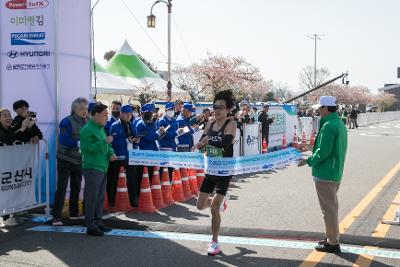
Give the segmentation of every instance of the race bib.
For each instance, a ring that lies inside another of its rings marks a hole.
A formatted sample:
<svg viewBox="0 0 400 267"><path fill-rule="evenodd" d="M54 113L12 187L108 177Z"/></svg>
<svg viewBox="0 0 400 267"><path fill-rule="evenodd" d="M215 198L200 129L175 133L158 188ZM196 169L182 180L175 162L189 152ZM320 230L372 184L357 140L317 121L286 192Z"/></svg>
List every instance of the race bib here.
<svg viewBox="0 0 400 267"><path fill-rule="evenodd" d="M218 148L211 145L209 145L207 144L205 149L208 157L223 157L223 150L222 148Z"/></svg>

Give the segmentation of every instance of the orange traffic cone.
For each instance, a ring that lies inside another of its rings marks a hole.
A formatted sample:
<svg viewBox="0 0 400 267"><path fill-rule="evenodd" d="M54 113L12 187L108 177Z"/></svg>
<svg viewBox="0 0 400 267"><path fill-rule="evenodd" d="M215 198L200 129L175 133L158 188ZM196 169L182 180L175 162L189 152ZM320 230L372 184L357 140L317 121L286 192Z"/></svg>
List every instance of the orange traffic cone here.
<svg viewBox="0 0 400 267"><path fill-rule="evenodd" d="M196 171L192 169L189 169L189 183L191 191L191 194L196 195L198 195L198 188L196 175Z"/></svg>
<svg viewBox="0 0 400 267"><path fill-rule="evenodd" d="M115 210L125 212L130 210L131 209L128 192L126 180L126 175L124 167L121 166L119 175L118 186L117 188Z"/></svg>
<svg viewBox="0 0 400 267"><path fill-rule="evenodd" d="M205 177L205 175L204 170L200 169L196 170L196 176L198 188L200 189L200 188Z"/></svg>
<svg viewBox="0 0 400 267"><path fill-rule="evenodd" d="M185 200L182 183L180 175L179 169L174 169L173 173L172 188L172 196L175 201L182 202Z"/></svg>
<svg viewBox="0 0 400 267"><path fill-rule="evenodd" d="M282 149L286 149L287 148L287 144L286 135L284 134L282 138Z"/></svg>
<svg viewBox="0 0 400 267"><path fill-rule="evenodd" d="M267 138L263 138L262 145L262 151L263 155L264 153L268 153L268 145L266 139Z"/></svg>
<svg viewBox="0 0 400 267"><path fill-rule="evenodd" d="M159 167L155 165L154 169L152 182L151 189L152 197L155 208L159 210L160 209L164 208L165 206L163 199L161 188L159 172Z"/></svg>
<svg viewBox="0 0 400 267"><path fill-rule="evenodd" d="M314 146L315 140L315 132L313 129L310 139L310 145L313 146Z"/></svg>
<svg viewBox="0 0 400 267"><path fill-rule="evenodd" d="M149 177L147 169L147 167L144 167L143 177L142 180L140 193L138 207L138 211L148 213L152 213L156 211L156 210L153 204L150 186Z"/></svg>
<svg viewBox="0 0 400 267"><path fill-rule="evenodd" d="M166 206L168 206L174 204L174 201L172 197L170 180L169 175L168 168L163 168L162 178L161 182L163 201Z"/></svg>
<svg viewBox="0 0 400 267"><path fill-rule="evenodd" d="M193 197L193 195L191 193L189 182L189 178L188 176L187 169L183 168L180 169L181 174L181 178L183 190L184 195L185 199L189 199Z"/></svg>
<svg viewBox="0 0 400 267"><path fill-rule="evenodd" d="M297 132L296 125L294 128L294 133L292 147L297 148L298 146Z"/></svg>
<svg viewBox="0 0 400 267"><path fill-rule="evenodd" d="M302 144L307 144L307 140L305 132L303 130L302 135Z"/></svg>

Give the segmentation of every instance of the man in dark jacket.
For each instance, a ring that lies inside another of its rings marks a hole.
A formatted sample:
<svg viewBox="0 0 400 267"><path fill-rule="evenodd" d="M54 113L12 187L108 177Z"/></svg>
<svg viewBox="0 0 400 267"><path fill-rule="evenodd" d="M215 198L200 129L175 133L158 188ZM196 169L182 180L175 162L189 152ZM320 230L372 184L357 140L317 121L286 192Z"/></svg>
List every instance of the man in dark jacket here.
<svg viewBox="0 0 400 267"><path fill-rule="evenodd" d="M77 98L72 102L71 109L71 115L67 116L60 122L59 129L59 137L57 151L57 171L58 177L53 209L53 226L62 226L61 217L68 181L70 181L70 186L69 209L71 219L78 218L79 214L78 204L79 200L79 193L81 188L82 174L82 158L80 150L80 131L86 122L88 106L88 101L84 98Z"/></svg>
<svg viewBox="0 0 400 267"><path fill-rule="evenodd" d="M269 125L273 123L274 122L274 118L269 118L268 113L269 109L269 105L265 104L264 103L263 109L264 110L260 112L258 119L259 122L261 122L262 130L262 137L263 141L265 137L266 140L268 144L269 143L269 139L268 141L269 135Z"/></svg>
<svg viewBox="0 0 400 267"><path fill-rule="evenodd" d="M22 125L22 122L27 118L28 118L33 121L36 122L36 113L32 112L29 111L29 105L27 101L23 100L19 100L13 103L13 109L17 114L12 123L12 127L16 130L20 129ZM39 142L39 140L43 139L43 135L38 127L35 122L28 130L25 139L19 141L26 142L31 142L35 144Z"/></svg>

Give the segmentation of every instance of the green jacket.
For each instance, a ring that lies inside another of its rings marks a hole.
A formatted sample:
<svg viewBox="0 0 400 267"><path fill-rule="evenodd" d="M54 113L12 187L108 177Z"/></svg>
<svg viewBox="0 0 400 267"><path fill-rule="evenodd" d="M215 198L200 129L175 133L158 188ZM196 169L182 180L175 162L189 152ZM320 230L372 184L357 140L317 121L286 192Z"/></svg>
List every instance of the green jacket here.
<svg viewBox="0 0 400 267"><path fill-rule="evenodd" d="M89 120L87 124L80 130L80 143L82 158L82 165L84 169L94 169L103 172L107 172L109 161L109 157L115 154L110 144L106 144L106 134L103 126L98 124L92 120Z"/></svg>
<svg viewBox="0 0 400 267"><path fill-rule="evenodd" d="M336 112L335 112L321 119L320 124L319 132L316 138L312 156L307 159L307 163L312 169L312 175L321 179L336 182L340 182L342 178L347 147L347 129Z"/></svg>

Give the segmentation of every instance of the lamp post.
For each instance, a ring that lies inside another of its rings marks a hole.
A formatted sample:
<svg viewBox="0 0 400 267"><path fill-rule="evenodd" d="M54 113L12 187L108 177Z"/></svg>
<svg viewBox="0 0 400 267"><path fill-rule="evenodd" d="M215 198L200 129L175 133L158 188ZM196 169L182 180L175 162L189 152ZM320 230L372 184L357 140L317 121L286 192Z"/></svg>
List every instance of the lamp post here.
<svg viewBox="0 0 400 267"><path fill-rule="evenodd" d="M306 36L308 37L313 40L314 40L314 88L317 87L316 77L317 75L317 40L319 40L322 38L319 38L325 35L312 34L314 35Z"/></svg>
<svg viewBox="0 0 400 267"><path fill-rule="evenodd" d="M153 13L153 9L155 5L159 3L163 3L167 5L168 11L168 71L167 75L168 80L167 85L167 95L170 100L171 98L171 91L172 87L171 78L171 22L172 4L172 0L159 0L154 2L151 8L150 14L147 18L147 26L150 28L155 28L156 24L155 21L156 17Z"/></svg>

